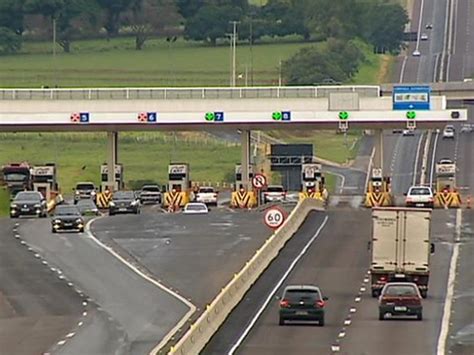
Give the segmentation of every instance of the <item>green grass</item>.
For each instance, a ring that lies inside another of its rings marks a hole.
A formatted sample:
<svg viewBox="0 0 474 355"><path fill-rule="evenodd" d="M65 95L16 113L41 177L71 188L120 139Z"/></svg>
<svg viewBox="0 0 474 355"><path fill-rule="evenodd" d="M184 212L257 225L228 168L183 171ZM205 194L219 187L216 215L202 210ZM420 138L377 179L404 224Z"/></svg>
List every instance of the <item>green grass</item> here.
<svg viewBox="0 0 474 355"><path fill-rule="evenodd" d="M0 62L0 82L2 87L39 87L43 85L49 86L72 87L191 86L229 86L230 60L228 44L215 47L204 46L195 42L186 42L180 39L169 48L164 40L158 39L150 40L143 51L134 51L133 46L133 38L119 38L108 42L104 40L88 40L73 42L73 53L65 54L60 52L54 61L51 52L51 45L43 42L25 43L24 53L12 56L3 56ZM271 43L253 46L251 57L249 45L238 45L237 50L237 73L242 75L237 84L241 86L245 85L245 74L247 70L248 85L251 83L251 62L253 57L254 85L274 85L278 84L279 62L288 58L308 43Z"/></svg>
<svg viewBox="0 0 474 355"><path fill-rule="evenodd" d="M9 214L10 198L8 191L4 188L0 188L0 216L5 216Z"/></svg>
<svg viewBox="0 0 474 355"><path fill-rule="evenodd" d="M119 141L119 162L124 165L124 171L125 181L138 180L151 180L166 184L167 178L167 169L170 161L190 163L191 177L192 181L199 181L222 182L227 177L233 174L235 164L240 161L240 147L212 139L198 138L190 136L180 140L175 144L172 136L163 134L121 134ZM2 142L2 149L0 153L0 165L10 162L26 160L32 164L40 164L48 162L55 162L58 167L58 178L63 194L70 194L75 183L79 181L92 181L99 184L100 176L100 165L106 161L106 142L105 135L97 134L2 134L0 138Z"/></svg>

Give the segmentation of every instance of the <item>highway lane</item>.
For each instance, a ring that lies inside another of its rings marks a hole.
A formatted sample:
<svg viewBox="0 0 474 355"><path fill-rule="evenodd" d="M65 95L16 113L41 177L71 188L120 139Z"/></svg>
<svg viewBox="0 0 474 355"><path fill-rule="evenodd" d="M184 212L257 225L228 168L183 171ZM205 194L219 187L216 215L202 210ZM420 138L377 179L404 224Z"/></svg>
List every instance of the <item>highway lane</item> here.
<svg viewBox="0 0 474 355"><path fill-rule="evenodd" d="M83 311L82 298L47 268L17 239L13 237L14 222L3 217L0 222L0 354L39 354L47 352L49 348L67 334L78 322Z"/></svg>
<svg viewBox="0 0 474 355"><path fill-rule="evenodd" d="M272 301L257 321L253 329L238 350L238 354L292 354L329 353L331 344L334 342L353 303L368 267L367 234L370 228L370 211L363 210L356 212L347 209L346 211L328 212L328 222L320 234L283 285L307 283L318 284L329 298L326 310L326 323L323 328L312 326L294 324L285 326L278 326L278 300ZM204 350L202 354L226 354L240 336L247 325L256 313L303 246L314 234L320 224L323 213L312 215L287 245L280 255L259 279ZM352 229L355 224L363 226L354 234ZM279 296L282 291L282 286L277 292Z"/></svg>
<svg viewBox="0 0 474 355"><path fill-rule="evenodd" d="M178 322L188 310L187 306L174 297L142 278L104 249L100 247L86 234L79 235L74 233L54 234L50 232L50 220L22 220L19 229L27 242L31 245L47 260L56 267L106 313L112 323L120 326L126 334L125 338L127 351L134 354L144 354L149 352ZM116 338L121 329L96 320L95 324L103 328L96 332L80 332L76 335L78 341L72 342L71 347L76 344L77 348L71 349L67 353L81 354L83 348L89 348L95 344L97 348L91 349L91 353L99 353L104 351L104 344L113 348L107 348L106 353L114 353L125 346ZM93 337L83 337L84 333Z"/></svg>
<svg viewBox="0 0 474 355"><path fill-rule="evenodd" d="M271 232L263 223L263 212L237 210L231 211L226 208L212 208L208 215L193 215L155 213L143 210L141 215L119 215L100 219L93 223L91 229L95 236L109 245L135 260L168 286L176 290L201 308L210 302L220 290L264 242ZM212 275L212 277L203 277L203 275Z"/></svg>

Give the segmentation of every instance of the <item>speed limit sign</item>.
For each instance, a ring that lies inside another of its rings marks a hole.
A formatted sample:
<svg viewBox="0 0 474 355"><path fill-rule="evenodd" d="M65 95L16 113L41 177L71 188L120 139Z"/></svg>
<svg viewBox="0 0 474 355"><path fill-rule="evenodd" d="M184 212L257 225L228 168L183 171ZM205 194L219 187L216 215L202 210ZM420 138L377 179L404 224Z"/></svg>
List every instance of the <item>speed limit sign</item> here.
<svg viewBox="0 0 474 355"><path fill-rule="evenodd" d="M266 176L262 174L255 174L255 175L252 180L252 184L254 188L259 189L260 189L264 188L267 184Z"/></svg>
<svg viewBox="0 0 474 355"><path fill-rule="evenodd" d="M278 229L284 222L286 218L286 212L280 208L276 207L272 207L265 212L264 217L264 223L269 227L273 229Z"/></svg>

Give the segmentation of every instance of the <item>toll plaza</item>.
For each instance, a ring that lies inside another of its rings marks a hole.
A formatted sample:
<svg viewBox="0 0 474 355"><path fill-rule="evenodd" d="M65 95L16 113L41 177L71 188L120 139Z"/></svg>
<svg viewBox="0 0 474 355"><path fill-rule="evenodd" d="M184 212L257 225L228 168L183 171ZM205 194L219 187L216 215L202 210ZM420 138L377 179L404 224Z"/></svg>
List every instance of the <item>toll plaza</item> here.
<svg viewBox="0 0 474 355"><path fill-rule="evenodd" d="M391 191L391 182L390 177L384 177L381 168L373 168L371 172L371 176L369 180L367 185L367 189L365 199L365 206L370 208L375 207L384 207L393 205L393 197Z"/></svg>
<svg viewBox="0 0 474 355"><path fill-rule="evenodd" d="M190 200L190 192L191 184L189 163L173 163L168 166L168 183L167 190L164 195L163 204L164 207L170 208L173 210L177 208L184 207Z"/></svg>
<svg viewBox="0 0 474 355"><path fill-rule="evenodd" d="M436 164L436 184L435 191L436 189L434 205L437 208L459 208L461 205L461 197L459 192L456 186L456 166L452 161L445 162L441 161Z"/></svg>
<svg viewBox="0 0 474 355"><path fill-rule="evenodd" d="M325 178L322 172L322 165L315 163L306 163L301 165L301 190L299 194L299 200L302 200L306 198L313 198L321 200L326 202L329 196L327 189L325 185Z"/></svg>

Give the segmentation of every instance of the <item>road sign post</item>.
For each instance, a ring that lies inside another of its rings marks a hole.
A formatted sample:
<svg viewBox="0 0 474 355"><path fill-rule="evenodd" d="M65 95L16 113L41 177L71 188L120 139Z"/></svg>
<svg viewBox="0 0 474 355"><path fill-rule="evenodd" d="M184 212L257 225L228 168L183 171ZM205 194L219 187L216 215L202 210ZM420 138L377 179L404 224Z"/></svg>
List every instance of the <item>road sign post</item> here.
<svg viewBox="0 0 474 355"><path fill-rule="evenodd" d="M272 207L265 212L264 217L264 223L270 228L274 230L276 230L281 227L286 219L287 215L286 211L278 207Z"/></svg>
<svg viewBox="0 0 474 355"><path fill-rule="evenodd" d="M255 174L255 175L252 179L252 186L256 189L257 195L257 205L260 206L261 204L261 191L267 184L267 180L265 175L261 174Z"/></svg>

